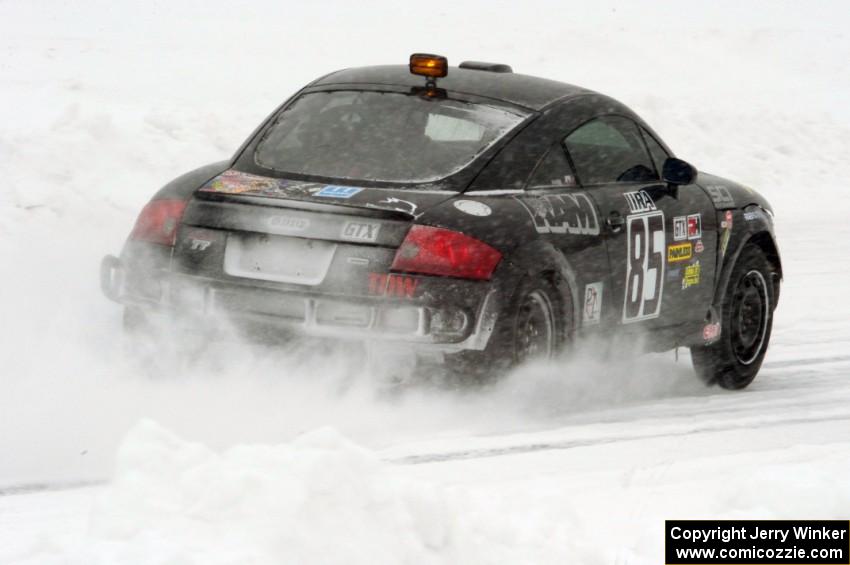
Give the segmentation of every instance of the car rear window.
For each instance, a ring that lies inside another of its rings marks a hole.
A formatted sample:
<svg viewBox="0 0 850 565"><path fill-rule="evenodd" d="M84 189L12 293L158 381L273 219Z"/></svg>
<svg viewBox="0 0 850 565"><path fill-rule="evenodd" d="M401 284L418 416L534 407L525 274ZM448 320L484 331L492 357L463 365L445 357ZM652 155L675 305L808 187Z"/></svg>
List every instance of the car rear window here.
<svg viewBox="0 0 850 565"><path fill-rule="evenodd" d="M431 99L416 95L388 92L364 91L330 91L304 94L282 111L266 131L255 152L255 161L259 166L286 173L346 179L393 182L425 182L441 179L459 171L521 122L526 116L517 111L496 106L449 99Z"/></svg>

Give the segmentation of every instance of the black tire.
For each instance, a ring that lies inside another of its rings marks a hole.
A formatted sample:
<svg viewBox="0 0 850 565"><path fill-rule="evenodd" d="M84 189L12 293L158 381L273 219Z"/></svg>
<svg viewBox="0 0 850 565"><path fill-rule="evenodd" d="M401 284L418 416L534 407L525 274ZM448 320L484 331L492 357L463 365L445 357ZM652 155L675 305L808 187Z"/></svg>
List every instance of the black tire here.
<svg viewBox="0 0 850 565"><path fill-rule="evenodd" d="M750 244L743 249L731 273L722 306L720 339L712 345L691 347L691 353L694 367L698 375L708 384L717 384L726 389L741 389L749 385L757 375L767 350L771 333L775 305L773 267L758 246Z"/></svg>
<svg viewBox="0 0 850 565"><path fill-rule="evenodd" d="M499 317L487 346L483 351L469 351L447 356L447 364L450 370L463 378L486 382L504 374L508 370L527 361L552 358L560 352L572 334L572 300L563 298L571 296L565 284L554 277L542 276L524 279Z"/></svg>

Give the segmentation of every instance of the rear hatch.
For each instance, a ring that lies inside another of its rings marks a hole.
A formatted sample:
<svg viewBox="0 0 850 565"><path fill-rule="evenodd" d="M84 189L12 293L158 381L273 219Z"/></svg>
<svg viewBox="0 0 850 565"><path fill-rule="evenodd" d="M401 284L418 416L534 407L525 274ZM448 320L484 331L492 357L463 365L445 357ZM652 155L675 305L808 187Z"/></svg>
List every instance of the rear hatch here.
<svg viewBox="0 0 850 565"><path fill-rule="evenodd" d="M380 189L330 185L264 177L230 170L212 179L199 189L187 207L176 245L174 270L183 274L235 284L245 284L273 289L347 296L374 296L384 293L386 279L396 251L416 217L424 211L454 196L454 192Z"/></svg>

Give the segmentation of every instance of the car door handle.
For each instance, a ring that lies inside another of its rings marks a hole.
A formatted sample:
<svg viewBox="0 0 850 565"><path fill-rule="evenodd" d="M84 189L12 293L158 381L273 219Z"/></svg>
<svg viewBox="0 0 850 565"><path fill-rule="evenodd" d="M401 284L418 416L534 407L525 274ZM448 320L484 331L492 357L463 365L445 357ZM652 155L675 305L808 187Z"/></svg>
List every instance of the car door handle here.
<svg viewBox="0 0 850 565"><path fill-rule="evenodd" d="M614 232L618 232L622 229L625 224L625 219L620 213L616 211L612 211L608 216L607 223L610 229Z"/></svg>

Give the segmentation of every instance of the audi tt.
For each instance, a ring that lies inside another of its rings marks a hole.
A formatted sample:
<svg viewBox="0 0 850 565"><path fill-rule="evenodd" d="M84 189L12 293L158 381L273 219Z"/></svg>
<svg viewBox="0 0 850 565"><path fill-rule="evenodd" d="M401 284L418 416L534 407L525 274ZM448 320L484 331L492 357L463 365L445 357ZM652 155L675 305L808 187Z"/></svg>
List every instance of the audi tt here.
<svg viewBox="0 0 850 565"><path fill-rule="evenodd" d="M677 157L653 129L629 108L606 95L560 82L513 73L509 65L469 61L450 68L445 57L415 53L406 64L338 70L311 82L278 107L229 159L191 171L162 187L142 210L119 256L104 257L100 277L105 296L123 305L125 328L133 333L161 316L203 333L213 332L218 320L264 335L364 340L417 355L435 356L454 369L494 374L532 358L551 358L568 345L578 347L589 338L637 337L648 351L690 347L695 370L705 381L733 389L747 386L757 374L767 349L783 274L770 205L762 195L739 183L701 171Z"/></svg>

